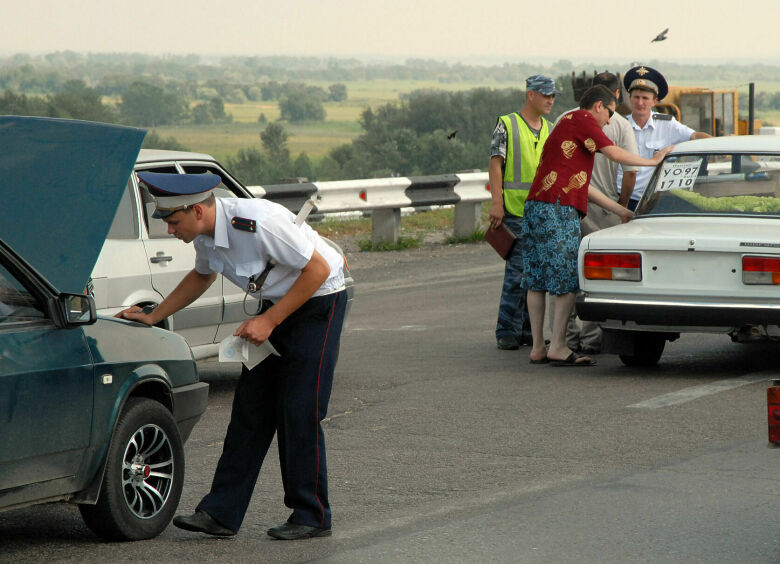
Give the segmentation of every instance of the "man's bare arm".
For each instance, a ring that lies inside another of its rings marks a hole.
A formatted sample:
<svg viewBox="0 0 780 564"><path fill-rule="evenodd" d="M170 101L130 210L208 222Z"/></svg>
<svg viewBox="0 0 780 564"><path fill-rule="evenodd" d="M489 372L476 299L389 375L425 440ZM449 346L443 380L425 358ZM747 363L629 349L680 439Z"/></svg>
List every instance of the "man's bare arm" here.
<svg viewBox="0 0 780 564"><path fill-rule="evenodd" d="M627 222L634 215L631 211L611 199L596 188L589 184L588 189L588 200L607 210L619 215L623 223Z"/></svg>
<svg viewBox="0 0 780 564"><path fill-rule="evenodd" d="M611 160L623 164L635 166L655 166L663 160L664 156L674 148L673 144L656 152L651 159L647 159L629 152L615 145L600 148L601 153Z"/></svg>
<svg viewBox="0 0 780 564"><path fill-rule="evenodd" d="M170 294L150 313L146 314L142 313L141 309L135 306L124 310L116 314L116 317L137 321L149 325L154 325L195 301L199 297L208 289L217 277L216 273L202 274L193 269L187 274Z"/></svg>
<svg viewBox="0 0 780 564"><path fill-rule="evenodd" d="M322 285L330 274L330 266L321 254L314 250L311 258L286 294L275 304L264 313L246 320L236 331L234 335L244 338L256 345L260 345L269 338L274 329L311 297Z"/></svg>
<svg viewBox="0 0 780 564"><path fill-rule="evenodd" d="M502 168L504 161L503 157L499 156L492 156L489 162L488 172L489 174L489 181L492 203L490 213L490 225L493 229L497 227L503 222L504 212L503 185L503 173Z"/></svg>
<svg viewBox="0 0 780 564"><path fill-rule="evenodd" d="M632 171L626 172L624 171L621 184L621 188L618 202L622 207L627 207L629 201L634 189L637 174L636 171Z"/></svg>

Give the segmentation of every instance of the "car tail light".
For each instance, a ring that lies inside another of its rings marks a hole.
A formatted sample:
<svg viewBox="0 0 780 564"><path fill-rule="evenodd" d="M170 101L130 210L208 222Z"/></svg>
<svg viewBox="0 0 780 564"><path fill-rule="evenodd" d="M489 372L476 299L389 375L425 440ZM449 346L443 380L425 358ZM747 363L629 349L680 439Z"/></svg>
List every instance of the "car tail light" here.
<svg viewBox="0 0 780 564"><path fill-rule="evenodd" d="M586 279L618 280L625 281L642 281L641 256L639 253L601 253L587 252L584 257L584 275Z"/></svg>
<svg viewBox="0 0 780 564"><path fill-rule="evenodd" d="M743 256L742 261L742 278L744 284L758 284L775 285L780 284L780 258L774 257L748 256Z"/></svg>
<svg viewBox="0 0 780 564"><path fill-rule="evenodd" d="M773 385L767 389L768 434L769 443L780 444L780 381L774 380Z"/></svg>

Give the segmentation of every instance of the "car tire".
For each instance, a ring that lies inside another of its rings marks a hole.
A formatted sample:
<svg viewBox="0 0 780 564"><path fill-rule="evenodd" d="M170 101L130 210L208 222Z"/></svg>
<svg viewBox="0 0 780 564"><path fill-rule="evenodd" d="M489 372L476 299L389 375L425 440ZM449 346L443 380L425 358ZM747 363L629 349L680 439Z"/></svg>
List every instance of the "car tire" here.
<svg viewBox="0 0 780 564"><path fill-rule="evenodd" d="M656 366L662 355L666 344L666 336L661 334L646 332L641 332L637 333L633 333L633 354L630 355L624 354L618 356L625 365L635 367L651 367Z"/></svg>
<svg viewBox="0 0 780 564"><path fill-rule="evenodd" d="M184 459L183 446L177 425L171 413L161 403L145 398L130 398L127 403L117 423L109 449L99 497L95 505L83 504L79 506L83 518L90 529L101 537L111 540L139 540L152 538L158 535L167 527L177 508L181 494L184 476Z"/></svg>

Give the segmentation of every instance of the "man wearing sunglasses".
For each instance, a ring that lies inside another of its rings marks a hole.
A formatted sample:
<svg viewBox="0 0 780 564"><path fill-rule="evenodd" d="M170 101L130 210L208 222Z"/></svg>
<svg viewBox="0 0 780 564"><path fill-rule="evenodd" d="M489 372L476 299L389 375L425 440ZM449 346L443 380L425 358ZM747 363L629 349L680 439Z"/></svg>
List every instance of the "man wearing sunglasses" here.
<svg viewBox="0 0 780 564"><path fill-rule="evenodd" d="M626 208L634 187L637 171L640 167L625 165L620 190L617 183L618 163L605 157L600 151L595 154L590 185L614 201ZM601 347L601 330L597 323L589 322L578 323L573 311L566 332L567 346L572 350L589 354L599 354ZM638 154L636 139L631 124L618 112L610 113L610 122L601 129L616 146L634 155ZM582 236L621 223L620 215L588 201L587 216L581 219L580 224ZM594 76L591 86L604 85L618 100L620 96L620 83L617 76L609 72L602 72ZM556 120L557 125L563 115Z"/></svg>
<svg viewBox="0 0 780 564"><path fill-rule="evenodd" d="M588 89L580 99L580 110L565 114L545 143L538 168L524 206L524 219L522 233L523 261L521 286L526 289L533 343L529 358L532 364L550 363L555 366L591 366L597 364L591 358L572 351L565 343L565 329L578 288L577 269L577 255L580 239L580 218L586 214L589 200L618 214L622 221L628 221L633 213L590 186L594 155L599 151L608 158L629 165L655 167L672 147L664 148L650 159L641 158L618 147L601 131L615 114L616 98L606 87L599 85ZM546 292L554 296L555 309L549 351L545 345L543 330Z"/></svg>

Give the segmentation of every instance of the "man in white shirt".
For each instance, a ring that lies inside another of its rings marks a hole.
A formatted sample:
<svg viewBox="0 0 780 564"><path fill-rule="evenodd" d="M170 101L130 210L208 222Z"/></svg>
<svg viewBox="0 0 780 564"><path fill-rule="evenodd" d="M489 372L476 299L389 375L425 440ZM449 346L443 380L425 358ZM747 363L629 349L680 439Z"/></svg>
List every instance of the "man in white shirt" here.
<svg viewBox="0 0 780 564"><path fill-rule="evenodd" d="M651 158L655 152L667 146L690 140L711 137L708 133L695 131L691 128L679 122L671 115L652 112L653 107L668 94L668 84L660 72L648 66L638 66L630 69L624 76L624 85L629 93L632 112L627 118L635 133L639 155L646 158ZM629 209L634 210L646 188L654 169L650 168L643 168L638 171L633 192L628 203ZM619 171L618 180L619 184L622 178Z"/></svg>
<svg viewBox="0 0 780 564"><path fill-rule="evenodd" d="M264 458L275 434L277 436L285 504L293 510L287 522L267 531L276 539L291 540L331 535L331 523L323 431L320 424L327 411L346 306L342 258L307 225L296 226L294 215L281 205L262 199L215 198L211 192L221 181L213 174L165 174L139 171L138 176L156 199L155 215L168 223L168 232L186 243L193 242L196 252L195 266L152 313L142 313L136 306L121 312L116 316L154 325L200 297L220 273L255 297L263 297L262 308L239 327L235 334L257 347L268 339L280 355L271 355L250 370L245 365L235 391L230 423L209 493L201 500L194 514L177 516L172 523L182 529L223 537L236 535L242 523Z"/></svg>

